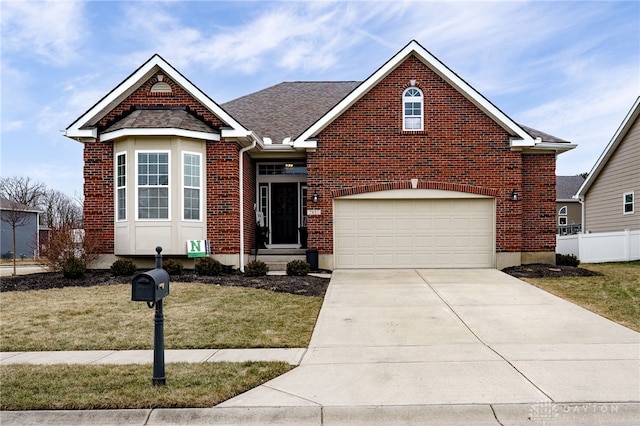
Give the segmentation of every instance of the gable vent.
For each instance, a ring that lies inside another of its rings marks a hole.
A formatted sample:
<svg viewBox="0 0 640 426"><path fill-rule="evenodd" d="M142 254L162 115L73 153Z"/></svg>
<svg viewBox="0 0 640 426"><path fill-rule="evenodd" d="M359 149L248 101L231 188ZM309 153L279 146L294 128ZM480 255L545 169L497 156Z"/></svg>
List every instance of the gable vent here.
<svg viewBox="0 0 640 426"><path fill-rule="evenodd" d="M150 90L151 93L171 93L172 91L171 86L167 83L163 81L159 81L154 84L153 85Z"/></svg>

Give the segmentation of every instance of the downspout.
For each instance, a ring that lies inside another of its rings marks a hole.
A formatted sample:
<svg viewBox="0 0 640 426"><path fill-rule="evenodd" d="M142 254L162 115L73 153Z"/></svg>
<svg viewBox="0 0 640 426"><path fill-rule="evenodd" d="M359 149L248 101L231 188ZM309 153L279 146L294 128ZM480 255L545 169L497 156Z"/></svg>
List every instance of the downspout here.
<svg viewBox="0 0 640 426"><path fill-rule="evenodd" d="M244 273L244 217L243 219L244 211L244 205L243 207L244 199L244 185L243 180L244 176L243 169L243 157L244 153L256 147L257 142L256 137L252 135L252 144L244 148L239 151L239 200L240 204L239 207L240 229L240 248L239 259L240 263L239 267L240 271Z"/></svg>

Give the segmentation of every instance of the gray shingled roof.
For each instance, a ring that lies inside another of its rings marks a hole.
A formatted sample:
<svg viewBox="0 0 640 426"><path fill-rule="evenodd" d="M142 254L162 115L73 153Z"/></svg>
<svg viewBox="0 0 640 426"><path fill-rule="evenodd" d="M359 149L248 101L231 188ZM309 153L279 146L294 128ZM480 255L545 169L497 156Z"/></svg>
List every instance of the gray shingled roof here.
<svg viewBox="0 0 640 426"><path fill-rule="evenodd" d="M159 108L157 109L137 109L133 111L107 128L104 132L109 132L126 128L176 128L186 130L212 133L214 129L202 121L198 119L184 109L175 109Z"/></svg>
<svg viewBox="0 0 640 426"><path fill-rule="evenodd" d="M285 137L296 138L357 87L362 82L352 81L344 82L285 82L222 104L223 108L244 126L261 136L271 138L274 144L280 144ZM569 143L564 140L526 126L520 126L533 137L540 137L544 142Z"/></svg>
<svg viewBox="0 0 640 426"><path fill-rule="evenodd" d="M349 80L348 82L284 82L257 92L244 96L221 105L225 110L245 127L254 131L262 137L270 137L274 144L280 144L285 137L295 138L319 119L361 83Z"/></svg>
<svg viewBox="0 0 640 426"><path fill-rule="evenodd" d="M585 179L581 176L556 176L556 199L561 200L570 200L575 195Z"/></svg>
<svg viewBox="0 0 640 426"><path fill-rule="evenodd" d="M570 142L556 137L535 129L528 127L529 126L520 125L525 131L535 138L540 137L543 142L562 143L568 143Z"/></svg>

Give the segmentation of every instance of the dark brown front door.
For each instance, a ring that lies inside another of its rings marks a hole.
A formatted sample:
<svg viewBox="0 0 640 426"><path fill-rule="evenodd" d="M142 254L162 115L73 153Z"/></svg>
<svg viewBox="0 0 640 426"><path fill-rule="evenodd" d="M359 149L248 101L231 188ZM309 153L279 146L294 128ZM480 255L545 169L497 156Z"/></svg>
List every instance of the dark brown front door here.
<svg viewBox="0 0 640 426"><path fill-rule="evenodd" d="M271 244L294 244L298 243L297 227L298 227L298 199L297 195L298 187L298 183L272 183L271 188Z"/></svg>

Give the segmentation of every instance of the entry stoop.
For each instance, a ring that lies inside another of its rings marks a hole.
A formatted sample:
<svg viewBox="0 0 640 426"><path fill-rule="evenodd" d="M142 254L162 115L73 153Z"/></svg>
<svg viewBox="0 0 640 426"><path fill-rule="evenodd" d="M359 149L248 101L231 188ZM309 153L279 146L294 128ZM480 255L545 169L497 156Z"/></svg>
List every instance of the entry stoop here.
<svg viewBox="0 0 640 426"><path fill-rule="evenodd" d="M268 266L270 271L286 271L286 267L287 263L293 260L306 260L306 249L259 249L258 251L257 260L261 260ZM256 260L255 251L253 251L249 260Z"/></svg>

